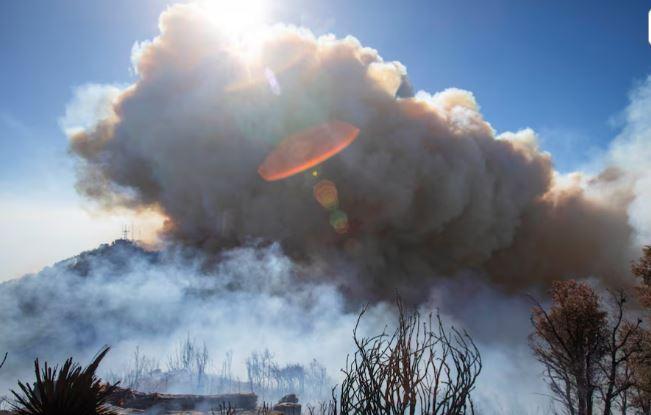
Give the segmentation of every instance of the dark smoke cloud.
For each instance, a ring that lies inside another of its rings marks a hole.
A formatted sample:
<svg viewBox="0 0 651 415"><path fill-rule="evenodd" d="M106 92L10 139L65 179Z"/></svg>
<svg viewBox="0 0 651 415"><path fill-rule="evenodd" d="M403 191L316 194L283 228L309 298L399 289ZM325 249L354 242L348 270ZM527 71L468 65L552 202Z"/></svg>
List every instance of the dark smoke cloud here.
<svg viewBox="0 0 651 415"><path fill-rule="evenodd" d="M316 37L304 29L281 26L269 28L257 49L240 43L219 31L196 5L173 6L160 17L161 35L140 47L137 65L138 80L113 100L113 113L93 127L71 135L71 149L79 158L79 190L107 207L156 207L169 219L163 233L167 239L211 251L240 245L252 239L279 242L288 254L334 278L355 298L389 298L397 289L411 298L422 299L433 279L471 271L509 290L545 284L554 278L598 276L611 281L624 278L631 257L633 232L626 213L631 194L580 180L557 176L550 155L540 150L531 129L498 135L483 118L472 93L453 88L434 95L413 92L404 67L398 62L384 62L375 50L363 47L355 38ZM256 174L259 163L286 135L331 120L342 120L361 128L359 137L349 148L321 165L316 178L308 172L277 182L267 183ZM350 231L343 236L333 231L328 214L313 197L312 187L321 179L332 180L337 188L341 208L347 215Z"/></svg>

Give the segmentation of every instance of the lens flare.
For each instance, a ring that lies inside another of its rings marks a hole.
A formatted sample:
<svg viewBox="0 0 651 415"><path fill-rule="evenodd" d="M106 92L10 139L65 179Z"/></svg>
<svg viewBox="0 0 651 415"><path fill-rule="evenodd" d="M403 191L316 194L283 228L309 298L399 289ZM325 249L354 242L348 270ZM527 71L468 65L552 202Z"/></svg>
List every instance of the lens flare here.
<svg viewBox="0 0 651 415"><path fill-rule="evenodd" d="M269 67L265 68L264 73L268 83L270 89L273 94L278 96L281 95L281 88L279 83L274 73Z"/></svg>
<svg viewBox="0 0 651 415"><path fill-rule="evenodd" d="M340 152L352 143L357 137L360 130L356 127L348 123L335 120L300 131L286 138L270 153L259 167L258 172L262 178L268 181L274 181L286 178L311 168L321 163Z"/></svg>
<svg viewBox="0 0 651 415"><path fill-rule="evenodd" d="M348 218L345 212L337 209L333 211L330 215L330 223L337 233L344 234L348 232L349 227Z"/></svg>
<svg viewBox="0 0 651 415"><path fill-rule="evenodd" d="M313 189L314 195L319 204L325 208L329 210L338 207L338 196L337 189L334 183L328 180L322 180L315 185Z"/></svg>

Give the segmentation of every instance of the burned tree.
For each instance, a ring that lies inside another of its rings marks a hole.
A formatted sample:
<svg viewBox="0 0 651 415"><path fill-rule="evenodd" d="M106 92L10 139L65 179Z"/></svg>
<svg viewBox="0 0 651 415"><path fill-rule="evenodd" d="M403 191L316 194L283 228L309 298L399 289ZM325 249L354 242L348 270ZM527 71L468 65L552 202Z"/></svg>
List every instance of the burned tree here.
<svg viewBox="0 0 651 415"><path fill-rule="evenodd" d="M537 360L543 364L545 376L555 400L563 406L569 415L589 415L593 413L593 398L598 387L599 363L606 353L606 313L601 307L597 294L586 284L571 280L560 282L554 282L551 289L552 306L548 312L536 301L532 317L534 332L530 337L530 343Z"/></svg>
<svg viewBox="0 0 651 415"><path fill-rule="evenodd" d="M357 350L348 361L344 372L344 379L340 389L340 408L342 414L444 414L449 415L473 413L471 395L482 366L479 351L468 334L455 328L445 329L438 315L424 318L416 311L406 315L403 305L398 300L398 327L391 333L386 332L370 337L359 337L358 330L364 310L359 317L352 336Z"/></svg>
<svg viewBox="0 0 651 415"><path fill-rule="evenodd" d="M605 353L603 358L599 363L601 374L599 389L604 415L611 415L615 404L619 404L622 413L626 413L628 405L628 391L635 386L636 382L632 369L633 360L643 352L644 340L642 336L641 326L642 322L639 318L636 322L626 320L624 314L624 308L627 298L623 290L612 294L612 312L609 318L608 330L605 345Z"/></svg>
<svg viewBox="0 0 651 415"><path fill-rule="evenodd" d="M651 289L651 245L648 245L643 248L643 254L641 258L637 261L633 263L632 267L632 271L633 275L642 280L642 288L646 288Z"/></svg>
<svg viewBox="0 0 651 415"><path fill-rule="evenodd" d="M554 400L564 408L566 413L573 415L590 415L598 411L606 415L611 415L617 406L623 414L633 404L636 385L635 363L644 351L645 338L640 319L631 321L626 316L627 295L622 291L610 292L611 301L604 303L598 294L585 283L570 280L552 283L551 294L552 303L548 311L535 301L532 318L534 332L530 337L530 344L538 360L543 364L545 377L550 387Z"/></svg>
<svg viewBox="0 0 651 415"><path fill-rule="evenodd" d="M630 352L630 356L623 364L623 372L620 383L628 382L630 387L623 391L617 404L622 414L628 413L629 409L633 410L635 414L651 415L651 362L649 352L651 349L651 334L644 328L639 325L633 336L633 340L626 350Z"/></svg>
<svg viewBox="0 0 651 415"><path fill-rule="evenodd" d="M247 375L250 391L260 395L263 399L296 393L306 398L317 400L321 400L328 394L333 383L327 373L326 368L315 359L307 366L296 363L291 363L282 365L274 359L274 355L266 349L260 352L254 351L246 360Z"/></svg>
<svg viewBox="0 0 651 415"><path fill-rule="evenodd" d="M125 373L123 378L119 381L129 389L136 390L142 390L143 385L143 381L151 376L151 373L158 369L158 363L155 359L148 357L141 352L140 346L136 346L135 350L132 356L132 366L130 370Z"/></svg>
<svg viewBox="0 0 651 415"><path fill-rule="evenodd" d="M210 360L210 355L207 346L205 342L201 344L190 338L189 332L186 339L180 342L173 354L168 359L167 367L169 372L177 374L186 374L189 384L194 384L193 389L200 391L205 389L205 383L207 375L206 370Z"/></svg>
<svg viewBox="0 0 651 415"><path fill-rule="evenodd" d="M638 413L646 415L651 415L651 332L647 329L639 327L636 337L639 347L631 356L630 362L628 362L628 368L633 384L627 395L627 405L635 409ZM641 285L637 287L638 299L647 309L651 308L651 245L644 246L642 257L637 261L633 263L631 269L634 276L640 279Z"/></svg>

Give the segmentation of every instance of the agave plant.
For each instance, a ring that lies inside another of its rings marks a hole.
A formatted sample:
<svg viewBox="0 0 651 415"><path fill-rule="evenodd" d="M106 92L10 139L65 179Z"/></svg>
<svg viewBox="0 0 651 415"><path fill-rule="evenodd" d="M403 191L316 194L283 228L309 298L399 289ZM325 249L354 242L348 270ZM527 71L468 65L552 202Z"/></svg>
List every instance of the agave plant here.
<svg viewBox="0 0 651 415"><path fill-rule="evenodd" d="M59 370L57 366L51 367L45 362L42 370L39 364L39 359L34 360L36 380L33 386L20 382L17 382L22 394L12 390L12 393L17 401L13 404L15 413L19 415L116 415L107 406L107 397L116 390L117 384L103 384L95 373L101 361L109 351L109 347L104 347L95 357L91 364L84 369L70 358L63 365Z"/></svg>

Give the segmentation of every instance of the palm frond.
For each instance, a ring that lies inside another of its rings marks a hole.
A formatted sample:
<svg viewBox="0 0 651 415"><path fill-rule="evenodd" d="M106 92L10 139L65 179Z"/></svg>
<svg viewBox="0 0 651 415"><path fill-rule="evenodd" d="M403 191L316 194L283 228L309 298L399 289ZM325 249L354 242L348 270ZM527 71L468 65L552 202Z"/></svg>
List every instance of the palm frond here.
<svg viewBox="0 0 651 415"><path fill-rule="evenodd" d="M116 415L107 406L107 399L115 390L119 382L114 384L104 384L96 375L97 368L110 349L108 346L101 349L90 364L84 369L71 358L67 359L59 370L58 366L50 367L46 361L42 369L37 358L34 363L36 380L32 386L28 383L18 382L19 391L11 391L15 398L14 411L18 415Z"/></svg>

